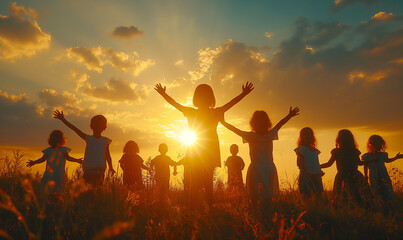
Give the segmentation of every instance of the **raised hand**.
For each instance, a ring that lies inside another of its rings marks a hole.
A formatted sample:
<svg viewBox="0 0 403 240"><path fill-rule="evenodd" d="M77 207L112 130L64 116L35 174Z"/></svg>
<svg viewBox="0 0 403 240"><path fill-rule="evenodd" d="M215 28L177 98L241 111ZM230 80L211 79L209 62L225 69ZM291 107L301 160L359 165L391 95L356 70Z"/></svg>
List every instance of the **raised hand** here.
<svg viewBox="0 0 403 240"><path fill-rule="evenodd" d="M53 118L59 119L60 120L64 120L65 118L64 119L64 115L63 111L55 110L53 113Z"/></svg>
<svg viewBox="0 0 403 240"><path fill-rule="evenodd" d="M245 95L249 94L254 88L252 83L248 82L246 84L242 86L242 93Z"/></svg>
<svg viewBox="0 0 403 240"><path fill-rule="evenodd" d="M393 158L398 159L403 158L403 154L400 154L400 152Z"/></svg>
<svg viewBox="0 0 403 240"><path fill-rule="evenodd" d="M166 92L166 86L163 87L161 84L162 83L157 83L159 84L156 84L154 89L161 95L164 95Z"/></svg>
<svg viewBox="0 0 403 240"><path fill-rule="evenodd" d="M300 109L297 107L296 106L293 110L292 107L290 107L289 114L290 117L293 117L299 115L299 113Z"/></svg>

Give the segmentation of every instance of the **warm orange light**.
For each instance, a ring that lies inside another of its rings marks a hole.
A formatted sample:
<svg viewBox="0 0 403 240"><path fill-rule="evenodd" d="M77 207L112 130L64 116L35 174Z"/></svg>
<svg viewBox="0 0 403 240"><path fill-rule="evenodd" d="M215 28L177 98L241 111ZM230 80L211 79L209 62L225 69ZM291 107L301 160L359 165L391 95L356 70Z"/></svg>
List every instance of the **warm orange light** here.
<svg viewBox="0 0 403 240"><path fill-rule="evenodd" d="M187 131L182 132L181 139L180 141L187 146L191 146L195 144L197 140L197 136L195 132L190 130L185 130Z"/></svg>

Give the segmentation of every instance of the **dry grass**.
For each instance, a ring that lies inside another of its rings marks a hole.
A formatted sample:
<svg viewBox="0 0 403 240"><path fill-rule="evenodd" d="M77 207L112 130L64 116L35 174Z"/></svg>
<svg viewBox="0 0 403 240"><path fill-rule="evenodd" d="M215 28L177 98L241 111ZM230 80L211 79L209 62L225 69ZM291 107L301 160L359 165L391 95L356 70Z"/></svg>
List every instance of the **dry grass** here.
<svg viewBox="0 0 403 240"><path fill-rule="evenodd" d="M291 188L284 192L270 204L252 205L243 192L226 190L222 184L217 184L214 207L208 211L191 211L186 207L181 191L171 190L171 204L162 204L155 201L155 194L150 190L134 192L122 186L119 178L107 177L104 189L91 190L79 179L81 173L77 171L68 183L68 191L59 197L46 197L39 194L40 176L30 176L19 162L23 161L23 156L18 154L6 160L9 168L1 168L0 175L0 238L9 239L398 239L403 235L402 220L402 186L394 186L399 190L395 200L386 204L375 203L371 206L362 207L354 205L342 204L333 201L330 193L325 193L322 200L303 200L297 192ZM400 175L400 170L395 170Z"/></svg>

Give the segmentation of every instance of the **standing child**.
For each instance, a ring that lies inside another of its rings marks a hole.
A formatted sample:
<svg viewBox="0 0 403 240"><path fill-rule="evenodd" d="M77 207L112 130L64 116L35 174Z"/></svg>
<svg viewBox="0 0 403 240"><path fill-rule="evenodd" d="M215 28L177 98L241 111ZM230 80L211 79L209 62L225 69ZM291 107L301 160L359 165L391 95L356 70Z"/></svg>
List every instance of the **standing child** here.
<svg viewBox="0 0 403 240"><path fill-rule="evenodd" d="M159 145L159 149L160 155L156 156L155 158L151 160L150 169L151 169L155 168L155 172L156 184L158 189L159 195L159 199L163 201L164 201L168 200L169 186L170 174L170 170L169 166L173 166L177 164L168 156L166 154L168 150L168 146L164 143L163 143Z"/></svg>
<svg viewBox="0 0 403 240"><path fill-rule="evenodd" d="M138 144L134 141L130 140L125 145L123 149L123 154L119 162L121 167L123 171L123 184L130 187L134 187L136 189L143 189L144 187L142 179L142 174L141 169L149 170L149 168L143 164L143 159L139 155L139 148Z"/></svg>
<svg viewBox="0 0 403 240"><path fill-rule="evenodd" d="M393 190L391 180L389 176L386 168L384 163L389 163L401 158L403 158L403 154L398 153L394 158L388 158L388 153L385 152L386 147L386 143L382 137L378 135L372 135L369 139L367 145L368 153L366 153L362 156L365 166L365 176L367 179L368 170L369 168L369 178L370 186L375 197L380 198L384 200L391 200L393 197Z"/></svg>
<svg viewBox="0 0 403 240"><path fill-rule="evenodd" d="M106 164L107 162L109 167L109 171L113 175L115 172L113 168L109 148L111 141L110 139L101 135L102 132L106 129L107 125L107 119L102 115L98 115L94 116L91 120L90 126L94 134L90 135L84 133L79 129L65 119L63 111L54 110L53 117L60 120L68 127L78 134L86 143L86 147L84 157L83 167L84 173L84 178L85 182L95 187L103 186L104 176L106 168Z"/></svg>
<svg viewBox="0 0 403 240"><path fill-rule="evenodd" d="M177 166L179 165L183 165L183 182L185 195L187 195L189 193L190 187L190 177L191 179L190 173L189 164L186 158L184 157L174 165L174 168L173 175L176 175L177 173Z"/></svg>
<svg viewBox="0 0 403 240"><path fill-rule="evenodd" d="M365 198L369 193L369 187L365 180L363 175L358 170L358 166L364 164L359 160L360 152L357 147L354 137L350 130L343 129L338 132L336 140L336 147L331 152L331 157L327 163L321 164L321 168L327 168L333 165L334 162L336 162L337 169L337 173L335 177L333 191L336 197L339 197L343 189L347 191L345 192L354 199L357 204L361 203L363 198Z"/></svg>
<svg viewBox="0 0 403 240"><path fill-rule="evenodd" d="M200 206L200 199L205 198L210 207L213 202L213 176L215 168L221 166L219 142L217 132L217 126L219 121L224 113L241 100L253 90L253 83L246 83L242 88L242 93L221 107L215 107L215 97L211 86L204 84L198 85L195 90L193 98L193 105L197 108L185 107L178 103L166 93L166 87L162 87L160 83L155 86L155 90L171 105L184 114L187 119L189 129L193 131L197 134L198 141L197 148L187 148L186 157L189 161L191 175L190 198L190 203L195 207Z"/></svg>
<svg viewBox="0 0 403 240"><path fill-rule="evenodd" d="M238 156L237 155L239 151L238 145L234 144L233 143L230 147L230 151L232 155L226 160L225 165L228 169L228 186L231 188L241 188L243 187L243 183L242 170L244 169L245 165L245 164L242 158Z"/></svg>
<svg viewBox="0 0 403 240"><path fill-rule="evenodd" d="M27 164L28 167L32 167L32 166L46 161L46 169L44 173L43 177L41 181L41 191L51 194L58 194L63 192L65 185L66 174L65 173L65 168L66 160L77 163L82 164L83 162L82 158L78 159L69 156L70 148L64 146L66 142L66 138L61 130L53 130L50 134L48 140L49 147L42 151L44 156L34 161L30 159Z"/></svg>
<svg viewBox="0 0 403 240"><path fill-rule="evenodd" d="M299 190L301 194L309 197L313 194L320 196L323 191L322 176L323 173L320 166L318 156L320 152L316 147L316 139L313 131L310 127L306 127L302 129L301 128L297 144L299 145L295 150L297 157L297 164L300 170L298 181Z"/></svg>
<svg viewBox="0 0 403 240"><path fill-rule="evenodd" d="M250 124L252 131L250 132L242 131L226 122L222 119L221 123L227 128L242 137L244 141L249 143L251 163L247 171L246 186L248 194L250 195L253 201L263 199L265 202L270 203L272 198L273 197L279 194L279 187L277 171L273 159L273 141L278 139L278 130L293 117L299 114L299 108L290 108L289 113L285 118L278 122L276 126L272 129L272 124L266 112L264 111L255 111L251 117Z"/></svg>

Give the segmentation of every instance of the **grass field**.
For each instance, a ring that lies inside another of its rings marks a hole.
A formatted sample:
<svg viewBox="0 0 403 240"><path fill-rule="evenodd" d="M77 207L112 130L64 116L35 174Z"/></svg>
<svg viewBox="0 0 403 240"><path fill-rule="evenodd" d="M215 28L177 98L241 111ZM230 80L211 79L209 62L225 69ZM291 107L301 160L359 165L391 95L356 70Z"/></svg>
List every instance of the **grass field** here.
<svg viewBox="0 0 403 240"><path fill-rule="evenodd" d="M270 206L257 206L250 203L243 192L226 190L222 184L217 184L215 191L215 204L211 209L203 211L191 211L185 206L183 191L171 189L171 203L162 204L155 201L155 193L151 190L133 192L122 186L120 178L107 177L103 189L91 190L79 179L80 171L76 172L68 182L68 191L59 197L47 198L39 194L40 175L33 176L24 170L25 158L17 152L13 157L2 157L2 167L0 173L0 238L9 239L400 239L403 235L402 219L403 215L402 192L402 172L395 168L391 173L397 197L387 204L374 203L373 205L362 207L333 201L331 193L326 192L322 201L307 200L303 201L296 190L290 189L281 193Z"/></svg>

